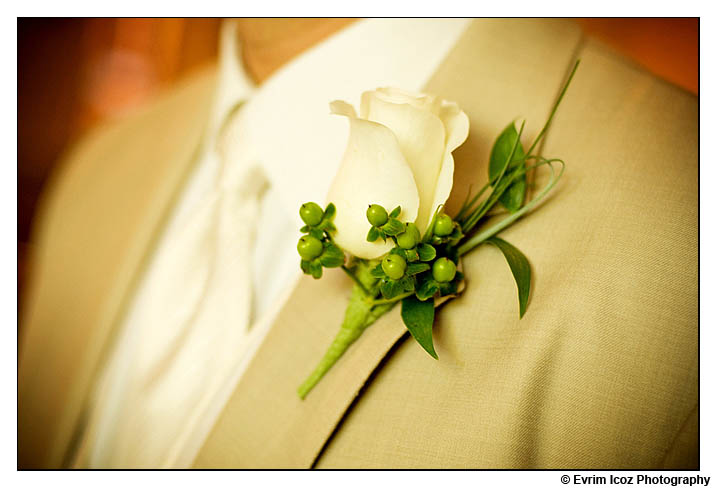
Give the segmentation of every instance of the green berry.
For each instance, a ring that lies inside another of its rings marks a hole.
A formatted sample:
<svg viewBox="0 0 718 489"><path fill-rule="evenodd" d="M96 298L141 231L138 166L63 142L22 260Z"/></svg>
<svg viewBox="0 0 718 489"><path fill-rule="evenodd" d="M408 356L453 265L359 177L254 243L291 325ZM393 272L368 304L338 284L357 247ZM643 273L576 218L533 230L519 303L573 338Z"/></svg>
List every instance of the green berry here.
<svg viewBox="0 0 718 489"><path fill-rule="evenodd" d="M432 272L433 278L438 282L449 282L455 278L456 272L456 265L450 260L445 257L442 257L435 261L433 265Z"/></svg>
<svg viewBox="0 0 718 489"><path fill-rule="evenodd" d="M453 222L451 218L447 215L442 213L436 219L434 227L434 234L438 236L447 236L451 234L453 230Z"/></svg>
<svg viewBox="0 0 718 489"><path fill-rule="evenodd" d="M415 235L408 231L400 234L397 238L397 243L401 248L406 249L411 249L416 246L416 242Z"/></svg>
<svg viewBox="0 0 718 489"><path fill-rule="evenodd" d="M302 259L306 261L310 261L320 256L323 251L323 246L320 240L310 235L305 235L300 238L297 247L298 252Z"/></svg>
<svg viewBox="0 0 718 489"><path fill-rule="evenodd" d="M382 206L377 204L374 204L369 206L366 213L367 218L372 225L376 227L380 227L387 223L389 217L387 212Z"/></svg>
<svg viewBox="0 0 718 489"><path fill-rule="evenodd" d="M324 212L321 207L317 204L313 202L307 202L301 206L299 211L301 219L309 226L315 226L319 224L322 220Z"/></svg>
<svg viewBox="0 0 718 489"><path fill-rule="evenodd" d="M397 236L397 243L401 248L406 249L411 249L415 247L419 242L421 238L420 232L417 227L414 223L408 223L405 232Z"/></svg>
<svg viewBox="0 0 718 489"><path fill-rule="evenodd" d="M398 246L404 249L410 249L414 248L420 239L418 230L414 224L409 224L406 231L402 233L397 236L397 242Z"/></svg>
<svg viewBox="0 0 718 489"><path fill-rule="evenodd" d="M403 277L407 266L406 262L404 258L395 254L391 254L383 259L382 264L382 268L385 274L390 278L394 280L397 280Z"/></svg>

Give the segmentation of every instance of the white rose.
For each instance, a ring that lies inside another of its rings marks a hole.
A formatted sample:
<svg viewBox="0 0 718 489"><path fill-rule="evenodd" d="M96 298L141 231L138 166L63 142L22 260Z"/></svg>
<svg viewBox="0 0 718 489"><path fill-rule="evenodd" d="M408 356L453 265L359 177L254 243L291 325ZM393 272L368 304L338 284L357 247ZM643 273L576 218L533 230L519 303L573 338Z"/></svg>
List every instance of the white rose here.
<svg viewBox="0 0 718 489"><path fill-rule="evenodd" d="M330 106L333 113L349 117L350 131L347 148L338 172L328 194L328 201L336 204L337 210L334 222L337 228L335 240L342 248L357 257L371 259L383 255L393 247L390 242L367 242L366 237L370 227L366 217L366 210L370 204L381 204L388 212L400 205L402 209L400 219L405 222L415 222L421 233L425 231L435 210L448 199L453 183L454 160L451 153L467 139L469 127L468 117L456 104L431 95L414 94L394 88L381 88L362 94L359 118L351 105L342 101L333 101Z"/></svg>

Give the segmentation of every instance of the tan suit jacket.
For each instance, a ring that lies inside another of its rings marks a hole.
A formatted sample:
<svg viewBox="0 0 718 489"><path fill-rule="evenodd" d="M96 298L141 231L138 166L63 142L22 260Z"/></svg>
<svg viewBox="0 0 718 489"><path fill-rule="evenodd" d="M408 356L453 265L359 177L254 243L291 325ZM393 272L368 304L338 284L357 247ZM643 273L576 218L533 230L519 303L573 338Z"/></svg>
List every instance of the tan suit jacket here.
<svg viewBox="0 0 718 489"><path fill-rule="evenodd" d="M196 467L489 468L698 468L697 99L653 76L587 38L571 22L535 20L478 20L470 26L425 89L457 102L472 120L468 141L456 153L455 185L449 210L464 198L469 183L483 183L492 140L513 117L526 117L528 140L537 134L570 67L578 56L583 61L542 149L543 155L562 157L568 171L547 203L502 234L529 257L534 272L533 291L526 315L519 322L515 284L501 254L491 247L480 247L463 260L468 282L462 297L443 305L433 332L439 361L431 359L407 334L396 309L369 328L303 402L295 390L329 344L342 318L351 283L339 273L329 273L320 281L305 278L284 307L197 457ZM66 464L81 433L89 386L118 327L132 290L193 161L214 86L212 73L196 78L134 118L93 135L70 156L47 201L39 233L40 245L20 350L19 391L19 464L25 468Z"/></svg>

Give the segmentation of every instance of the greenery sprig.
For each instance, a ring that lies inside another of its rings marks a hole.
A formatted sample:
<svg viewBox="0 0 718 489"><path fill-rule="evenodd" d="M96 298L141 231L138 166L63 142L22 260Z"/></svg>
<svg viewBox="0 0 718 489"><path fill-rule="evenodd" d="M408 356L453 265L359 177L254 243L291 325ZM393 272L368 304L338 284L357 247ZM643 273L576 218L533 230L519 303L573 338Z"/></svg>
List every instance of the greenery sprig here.
<svg viewBox="0 0 718 489"><path fill-rule="evenodd" d="M296 248L301 258L300 267L305 274L310 274L316 279L321 278L324 268L333 268L342 266L345 259L344 251L334 244L331 235L336 229L332 221L336 211L334 204L330 203L324 211L317 203L310 202L303 204L300 208L300 217L306 224L299 230L306 234L301 237Z"/></svg>
<svg viewBox="0 0 718 489"><path fill-rule="evenodd" d="M465 276L459 270L461 257L482 244L494 245L505 257L517 285L520 319L526 314L531 282L531 269L527 258L515 247L496 235L536 207L561 178L565 166L563 161L556 158L548 159L532 153L546 133L580 63L576 62L544 126L526 152L520 142L525 122L517 129L513 121L498 136L490 152L487 183L473 196L470 191L460 210L453 218L437 208L423 237L414 223L401 221L401 206L389 212L379 204L370 204L366 212L369 228L366 238L370 243L379 240L394 243L392 248L381 260L365 260L347 256L332 238L336 230L332 220L337 211L331 202L324 210L317 204L310 202L301 206L300 215L305 224L297 248L301 258L300 266L304 273L320 279L323 269L340 267L351 277L355 284L340 330L322 359L298 390L299 397L304 398L363 331L377 319L401 302L401 317L408 331L427 353L438 359L433 343L432 332L436 303L458 294ZM534 198L526 202L527 172L546 166L550 171L549 181ZM508 215L488 222L488 217L498 207Z"/></svg>

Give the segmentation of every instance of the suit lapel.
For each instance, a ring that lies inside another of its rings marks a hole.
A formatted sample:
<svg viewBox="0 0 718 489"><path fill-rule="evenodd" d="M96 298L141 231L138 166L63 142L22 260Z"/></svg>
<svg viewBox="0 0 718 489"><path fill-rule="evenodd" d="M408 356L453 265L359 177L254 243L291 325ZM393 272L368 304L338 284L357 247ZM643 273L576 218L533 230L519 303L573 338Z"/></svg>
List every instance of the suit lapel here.
<svg viewBox="0 0 718 489"><path fill-rule="evenodd" d="M329 345L342 321L351 286L351 282L338 272L326 274L319 282L305 277L289 299L226 406L195 461L196 467L309 468L369 377L392 347L406 333L397 307L366 330L304 401L299 401L296 390ZM510 20L477 20L467 30L426 87L427 91L458 102L471 119L471 133L466 144L454 153L457 163L450 207L463 199L470 182L482 183L487 158L492 140L514 116L528 118L527 140L535 136L543 123L580 40L580 32L572 23L560 21Z"/></svg>
<svg viewBox="0 0 718 489"><path fill-rule="evenodd" d="M196 463L199 467L267 467L300 468L309 467L325 441L374 368L404 330L394 311L377 321L345 354L330 373L319 384L303 402L296 395L297 388L313 368L333 338L342 319L352 283L342 275L328 272L321 281L303 278L283 309L235 391L211 434Z"/></svg>
<svg viewBox="0 0 718 489"><path fill-rule="evenodd" d="M56 468L68 464L74 444L80 438L83 412L93 380L101 365L131 293L181 187L196 158L215 88L214 72L201 72L136 116L91 135L70 157L44 206L35 235L37 250L33 257L33 271L27 296L32 300L24 306L24 321L19 349L18 402L18 465L25 468L40 467Z"/></svg>

